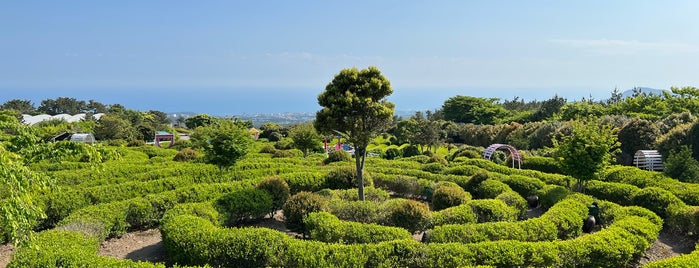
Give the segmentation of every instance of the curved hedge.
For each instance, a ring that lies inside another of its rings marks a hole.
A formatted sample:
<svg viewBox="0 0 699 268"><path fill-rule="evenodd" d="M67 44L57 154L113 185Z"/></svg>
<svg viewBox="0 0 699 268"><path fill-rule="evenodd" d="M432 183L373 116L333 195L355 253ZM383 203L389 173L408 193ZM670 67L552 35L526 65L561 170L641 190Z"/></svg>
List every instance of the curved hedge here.
<svg viewBox="0 0 699 268"><path fill-rule="evenodd" d="M398 240L403 239L411 239L412 236L406 229L375 224L369 224L354 222L342 221L335 216L327 212L316 212L310 214L305 218L304 222L308 232L310 239L325 242L345 244L372 243L376 243L384 241Z"/></svg>

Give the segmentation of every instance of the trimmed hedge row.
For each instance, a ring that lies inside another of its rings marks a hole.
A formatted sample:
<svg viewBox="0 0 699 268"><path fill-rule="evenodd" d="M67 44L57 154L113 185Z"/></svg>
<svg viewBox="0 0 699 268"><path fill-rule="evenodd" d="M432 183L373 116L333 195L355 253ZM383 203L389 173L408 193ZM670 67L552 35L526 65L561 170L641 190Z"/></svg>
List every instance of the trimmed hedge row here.
<svg viewBox="0 0 699 268"><path fill-rule="evenodd" d="M558 203L549 209L545 214L538 218L515 222L494 222L475 224L453 224L440 226L436 226L433 230L428 231L431 242L442 243L456 242L463 243L471 243L487 241L506 240L533 241L551 241L557 239L566 239L578 236L581 232L582 224L588 213L587 206L581 202L575 199L569 198Z"/></svg>
<svg viewBox="0 0 699 268"><path fill-rule="evenodd" d="M466 244L452 243L443 244L439 243L422 244L412 240L399 240L369 244L343 245L293 239L280 232L262 228L241 228L225 229L214 226L211 222L194 216L185 215L166 219L162 226L163 240L174 261L181 264L222 266L231 267L237 266L254 267L274 266L279 267L457 267L479 265L489 265L501 267L519 266L614 267L624 267L634 256L642 253L656 238L661 227L646 218L635 216L629 216L596 233L579 237L571 240L547 242L525 242L509 240Z"/></svg>
<svg viewBox="0 0 699 268"><path fill-rule="evenodd" d="M689 254L685 254L680 256L669 258L658 261L648 263L643 267L652 268L670 268L668 267L677 268L691 268L696 267L697 263L699 263L699 250L695 250Z"/></svg>
<svg viewBox="0 0 699 268"><path fill-rule="evenodd" d="M386 241L405 239L411 239L412 236L406 229L395 227L384 226L376 224L369 224L354 222L342 221L335 216L327 212L316 212L308 215L304 221L308 233L311 239L324 242L346 244L371 243L376 243Z"/></svg>
<svg viewBox="0 0 699 268"><path fill-rule="evenodd" d="M594 181L588 182L588 193L600 199L605 199L612 202L624 205L634 205L646 208L652 211L662 218L666 219L666 223L669 227L682 232L695 233L699 232L699 207L695 206L689 206L669 191L656 187L639 188L628 184L621 183Z"/></svg>
<svg viewBox="0 0 699 268"><path fill-rule="evenodd" d="M699 184L693 183L687 183L678 181L667 176L662 173L650 171L642 170L635 167L621 166L616 166L606 170L604 177L606 181L629 184L641 188L652 187L652 186L661 188L670 192L676 196L688 205L695 206L699 206Z"/></svg>
<svg viewBox="0 0 699 268"><path fill-rule="evenodd" d="M452 166L459 165L470 165L477 166L485 170L506 175L519 175L536 178L547 184L550 184L568 187L574 184L576 180L569 176L559 174L545 173L540 171L523 169L515 169L500 165L488 160L482 159L475 159L459 157L452 162Z"/></svg>

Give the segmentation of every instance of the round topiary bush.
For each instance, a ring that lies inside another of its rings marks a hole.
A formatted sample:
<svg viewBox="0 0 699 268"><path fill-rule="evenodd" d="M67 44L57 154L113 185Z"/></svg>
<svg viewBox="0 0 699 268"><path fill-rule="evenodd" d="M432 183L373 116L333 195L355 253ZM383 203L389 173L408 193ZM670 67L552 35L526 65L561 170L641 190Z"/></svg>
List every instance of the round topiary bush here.
<svg viewBox="0 0 699 268"><path fill-rule="evenodd" d="M269 177L264 179L258 184L257 188L266 191L272 198L272 209L275 210L281 209L284 204L290 195L290 190L289 186L286 181L282 178L278 177Z"/></svg>
<svg viewBox="0 0 699 268"><path fill-rule="evenodd" d="M308 192L299 192L289 198L283 206L286 227L291 230L296 232L300 232L305 235L306 231L304 224L304 219L309 213L315 212L328 211L328 200L320 195Z"/></svg>
<svg viewBox="0 0 699 268"><path fill-rule="evenodd" d="M501 200L497 199L476 199L478 200L473 200L467 203L472 209L475 214L476 214L478 223L491 222L508 221L514 221L517 219L518 211L511 207Z"/></svg>
<svg viewBox="0 0 699 268"><path fill-rule="evenodd" d="M277 150L273 153L272 157L275 158L291 158L301 156L302 154L301 152L295 149L290 149L286 150Z"/></svg>
<svg viewBox="0 0 699 268"><path fill-rule="evenodd" d="M259 189L244 189L227 194L216 200L216 205L222 216L224 225L229 226L237 226L249 219L254 219L259 218L270 212L272 209L273 201L272 197L266 191Z"/></svg>
<svg viewBox="0 0 699 268"><path fill-rule="evenodd" d="M267 144L262 147L259 152L262 153L274 154L276 152L276 148L272 145L271 144Z"/></svg>
<svg viewBox="0 0 699 268"><path fill-rule="evenodd" d="M501 200L511 207L518 211L518 216L517 214L518 219L525 219L527 215L528 203L526 199L514 191L506 191L497 196L495 199Z"/></svg>
<svg viewBox="0 0 699 268"><path fill-rule="evenodd" d="M272 142L277 142L283 139L283 135L281 133L277 132L272 132L267 136L269 141Z"/></svg>
<svg viewBox="0 0 699 268"><path fill-rule="evenodd" d="M471 200L471 195L458 186L442 186L437 188L434 192L432 196L432 206L435 211L437 211L456 206L463 204Z"/></svg>
<svg viewBox="0 0 699 268"><path fill-rule="evenodd" d="M173 161L184 162L192 161L197 159L200 157L199 153L194 150L190 148L185 148L181 150L174 156Z"/></svg>
<svg viewBox="0 0 699 268"><path fill-rule="evenodd" d="M384 155L385 159L391 160L396 159L402 157L402 153L399 149L395 148L388 148L385 153Z"/></svg>
<svg viewBox="0 0 699 268"><path fill-rule="evenodd" d="M443 173L441 172L445 170L445 165L444 165L440 163L431 163L423 165L421 169L421 170L432 173L437 174Z"/></svg>
<svg viewBox="0 0 699 268"><path fill-rule="evenodd" d="M420 152L417 146L411 145L407 146L402 149L402 156L405 157L410 157L420 155Z"/></svg>
<svg viewBox="0 0 699 268"><path fill-rule="evenodd" d="M490 199L494 198L502 193L512 190L508 185L500 181L492 179L482 181L476 189L476 197L483 199Z"/></svg>
<svg viewBox="0 0 699 268"><path fill-rule="evenodd" d="M328 158L327 158L323 161L325 165L335 162L340 162L344 161L348 162L352 159L351 155L347 152L343 150L337 150L328 154Z"/></svg>
<svg viewBox="0 0 699 268"><path fill-rule="evenodd" d="M357 169L353 166L342 166L332 169L325 177L324 188L335 189L347 189L354 188L358 186ZM363 175L364 186L369 187L373 186L373 182L371 176L365 171Z"/></svg>
<svg viewBox="0 0 699 268"><path fill-rule="evenodd" d="M414 200L402 199L393 199L386 204L389 224L390 225L404 228L413 233L417 231L426 229L426 227L430 225L431 219L431 214L428 205Z"/></svg>

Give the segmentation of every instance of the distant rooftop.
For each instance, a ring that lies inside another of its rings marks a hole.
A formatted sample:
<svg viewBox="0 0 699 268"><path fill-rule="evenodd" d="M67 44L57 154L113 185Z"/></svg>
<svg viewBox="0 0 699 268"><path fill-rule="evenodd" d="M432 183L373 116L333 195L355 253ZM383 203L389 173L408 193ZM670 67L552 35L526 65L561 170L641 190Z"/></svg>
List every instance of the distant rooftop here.
<svg viewBox="0 0 699 268"><path fill-rule="evenodd" d="M80 121L85 119L86 114L84 113L74 115L64 114L60 114L52 116L47 114L42 114L33 116L26 114L22 114L23 118L22 122L29 125L33 125L40 122L48 120L64 120L70 123ZM95 119L99 120L104 113L98 113L91 116Z"/></svg>

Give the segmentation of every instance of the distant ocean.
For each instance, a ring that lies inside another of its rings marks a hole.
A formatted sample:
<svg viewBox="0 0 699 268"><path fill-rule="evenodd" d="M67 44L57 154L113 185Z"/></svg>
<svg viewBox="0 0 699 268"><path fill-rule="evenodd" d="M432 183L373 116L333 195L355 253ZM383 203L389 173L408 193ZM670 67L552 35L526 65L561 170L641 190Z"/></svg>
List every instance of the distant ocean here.
<svg viewBox="0 0 699 268"><path fill-rule="evenodd" d="M127 108L144 111L149 110L156 110L168 113L181 112L205 113L218 116L229 115L279 113L296 112L315 112L321 108L317 103L317 96L325 89L321 87L316 89L304 88L178 88L177 89L151 88L134 89L130 88L110 88L82 89L67 88L45 89L0 88L0 104L12 99L31 100L37 108L42 100L69 97L87 101L91 99L106 104L121 104ZM407 111L421 111L439 109L448 98L458 95L493 98L504 100L510 100L517 96L525 101L538 100L545 100L557 95L572 101L591 96L596 100L607 99L611 94L612 89L595 90L570 88L564 89L448 89L411 88L405 89L394 87L394 92L388 99L396 104L396 110Z"/></svg>

